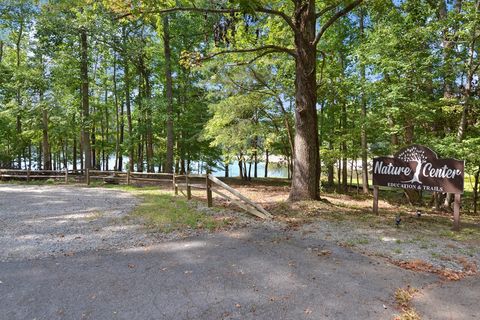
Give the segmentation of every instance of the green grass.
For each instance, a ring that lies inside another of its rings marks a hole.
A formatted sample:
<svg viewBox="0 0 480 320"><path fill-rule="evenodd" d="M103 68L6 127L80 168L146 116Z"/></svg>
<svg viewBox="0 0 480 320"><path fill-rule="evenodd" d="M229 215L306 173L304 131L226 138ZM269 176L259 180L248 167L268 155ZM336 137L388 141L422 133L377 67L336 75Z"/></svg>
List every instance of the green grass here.
<svg viewBox="0 0 480 320"><path fill-rule="evenodd" d="M188 229L205 229L211 231L220 228L229 222L223 218L217 218L207 213L199 211L194 208L193 202L189 202L184 198L180 196L174 196L171 191L159 190L158 187L145 187L141 188L132 186L109 186L109 188L120 189L131 193L142 199L141 203L135 208L132 214L135 217L140 217L144 219L146 226L154 230L167 233L175 231L180 231Z"/></svg>

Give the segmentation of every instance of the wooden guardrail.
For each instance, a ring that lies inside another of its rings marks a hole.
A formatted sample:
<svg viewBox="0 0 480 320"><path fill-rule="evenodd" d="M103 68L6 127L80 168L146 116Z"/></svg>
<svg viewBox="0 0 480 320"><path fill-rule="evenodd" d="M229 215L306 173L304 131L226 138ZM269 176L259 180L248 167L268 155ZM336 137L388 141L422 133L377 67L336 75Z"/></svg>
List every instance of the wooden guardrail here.
<svg viewBox="0 0 480 320"><path fill-rule="evenodd" d="M213 206L213 198L212 193L216 194L228 201L233 203L244 210L253 215L265 219L271 219L272 215L261 206L243 195L237 190L236 190L219 179L210 174L204 175L175 175L173 178L173 184L176 196L180 192L190 200L191 198L191 188L206 190L208 208ZM182 191L185 190L186 194Z"/></svg>
<svg viewBox="0 0 480 320"><path fill-rule="evenodd" d="M76 173L72 171L65 170L61 171L55 170L29 170L7 169L0 169L0 180L13 180L17 179L29 181L31 180L50 179L61 179L68 183L69 177L71 175L76 175Z"/></svg>
<svg viewBox="0 0 480 320"><path fill-rule="evenodd" d="M111 171L104 171L87 169L85 173L85 181L88 186L92 180L102 180L107 183L118 183L123 182L129 184L133 181L164 182L172 183L173 188L176 195L180 192L190 200L192 197L192 189L200 189L206 191L207 201L208 208L213 206L213 193L234 204L251 214L264 219L271 219L272 215L258 204L249 199L236 190L217 178L210 174L202 175L187 174L181 175L177 175L169 173L154 173ZM36 179L62 179L68 184L70 175L81 176L80 172L75 172L71 170L58 171L52 170L20 170L0 169L0 180L16 179L20 179L28 181Z"/></svg>
<svg viewBox="0 0 480 320"><path fill-rule="evenodd" d="M102 180L107 183L118 183L123 182L129 184L133 181L158 182L166 181L167 182L171 182L173 178L173 174L165 173L155 173L133 172L129 171L125 172L121 171L109 171L95 170L87 169L86 174L86 182L88 186L92 180Z"/></svg>

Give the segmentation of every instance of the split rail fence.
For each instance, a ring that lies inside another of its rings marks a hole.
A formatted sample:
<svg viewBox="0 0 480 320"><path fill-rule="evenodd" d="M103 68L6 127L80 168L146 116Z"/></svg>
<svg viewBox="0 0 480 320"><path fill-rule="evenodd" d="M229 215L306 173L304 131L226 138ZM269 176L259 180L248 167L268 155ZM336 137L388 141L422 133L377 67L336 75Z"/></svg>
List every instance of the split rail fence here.
<svg viewBox="0 0 480 320"><path fill-rule="evenodd" d="M219 196L229 202L233 203L247 212L262 219L271 219L272 215L261 206L243 195L238 191L211 174L197 175L190 174L180 175L165 173L148 173L112 171L91 170L87 170L83 176L80 171L65 170L61 171L47 170L20 170L0 169L0 181L9 180L24 180L28 181L46 179L62 180L67 184L72 178L76 181L83 181L89 186L93 180L100 180L105 183L114 184L124 183L129 184L136 181L172 184L176 196L180 191L189 201L192 197L192 189L198 189L205 190L207 198L207 203L208 207L213 207L213 193Z"/></svg>
<svg viewBox="0 0 480 320"><path fill-rule="evenodd" d="M175 175L173 182L175 193L177 195L179 191L190 200L192 197L191 189L201 189L206 191L208 208L213 206L213 192L226 200L233 203L244 210L253 215L263 219L271 219L272 215L261 206L243 195L237 190L236 190L219 179L210 174L202 175L194 175L189 174L185 175Z"/></svg>

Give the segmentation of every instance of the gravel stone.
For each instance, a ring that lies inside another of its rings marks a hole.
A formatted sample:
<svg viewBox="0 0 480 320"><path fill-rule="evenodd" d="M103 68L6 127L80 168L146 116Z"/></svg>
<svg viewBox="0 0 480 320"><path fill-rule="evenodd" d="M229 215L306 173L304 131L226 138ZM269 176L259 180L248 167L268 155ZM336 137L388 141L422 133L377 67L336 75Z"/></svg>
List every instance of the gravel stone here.
<svg viewBox="0 0 480 320"><path fill-rule="evenodd" d="M399 261L409 261L420 260L428 263L438 269L448 269L454 271L462 271L465 267L455 258L462 258L472 262L480 267L480 248L469 243L456 241L437 236L418 233L409 233L393 226L390 228L381 228L377 226L370 227L347 221L320 221L302 227L301 232L306 239L319 239L332 241L342 246L351 248L353 250L368 255L377 256Z"/></svg>
<svg viewBox="0 0 480 320"><path fill-rule="evenodd" d="M3 184L0 188L0 223L2 227L0 235L0 261L8 261L41 258L46 256L73 255L80 252L94 250L115 249L150 244L156 239L144 231L139 232L143 227L140 221L133 219L123 219L139 203L139 199L128 193L116 190L100 188L89 188L74 186L31 186Z"/></svg>

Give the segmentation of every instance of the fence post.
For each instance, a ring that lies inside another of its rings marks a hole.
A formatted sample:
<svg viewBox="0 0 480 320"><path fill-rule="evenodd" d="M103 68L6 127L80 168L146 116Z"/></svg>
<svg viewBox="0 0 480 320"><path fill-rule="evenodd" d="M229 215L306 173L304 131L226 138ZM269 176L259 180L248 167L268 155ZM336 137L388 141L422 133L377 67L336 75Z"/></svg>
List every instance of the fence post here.
<svg viewBox="0 0 480 320"><path fill-rule="evenodd" d="M212 193L211 186L211 181L209 178L209 173L207 170L206 178L207 202L208 207L212 207L213 205Z"/></svg>
<svg viewBox="0 0 480 320"><path fill-rule="evenodd" d="M90 185L90 169L87 168L86 171L86 181L87 185Z"/></svg>
<svg viewBox="0 0 480 320"><path fill-rule="evenodd" d="M30 169L27 169L27 182L31 181L30 180Z"/></svg>
<svg viewBox="0 0 480 320"><path fill-rule="evenodd" d="M191 200L191 187L189 183L189 176L188 178L189 172L187 172L185 178L186 176L186 182L187 198L189 200Z"/></svg>
<svg viewBox="0 0 480 320"><path fill-rule="evenodd" d="M172 173L173 186L174 190L174 194L177 195L178 195L178 189L177 184L176 177L175 173Z"/></svg>
<svg viewBox="0 0 480 320"><path fill-rule="evenodd" d="M127 185L130 185L130 169L128 169L127 172Z"/></svg>

